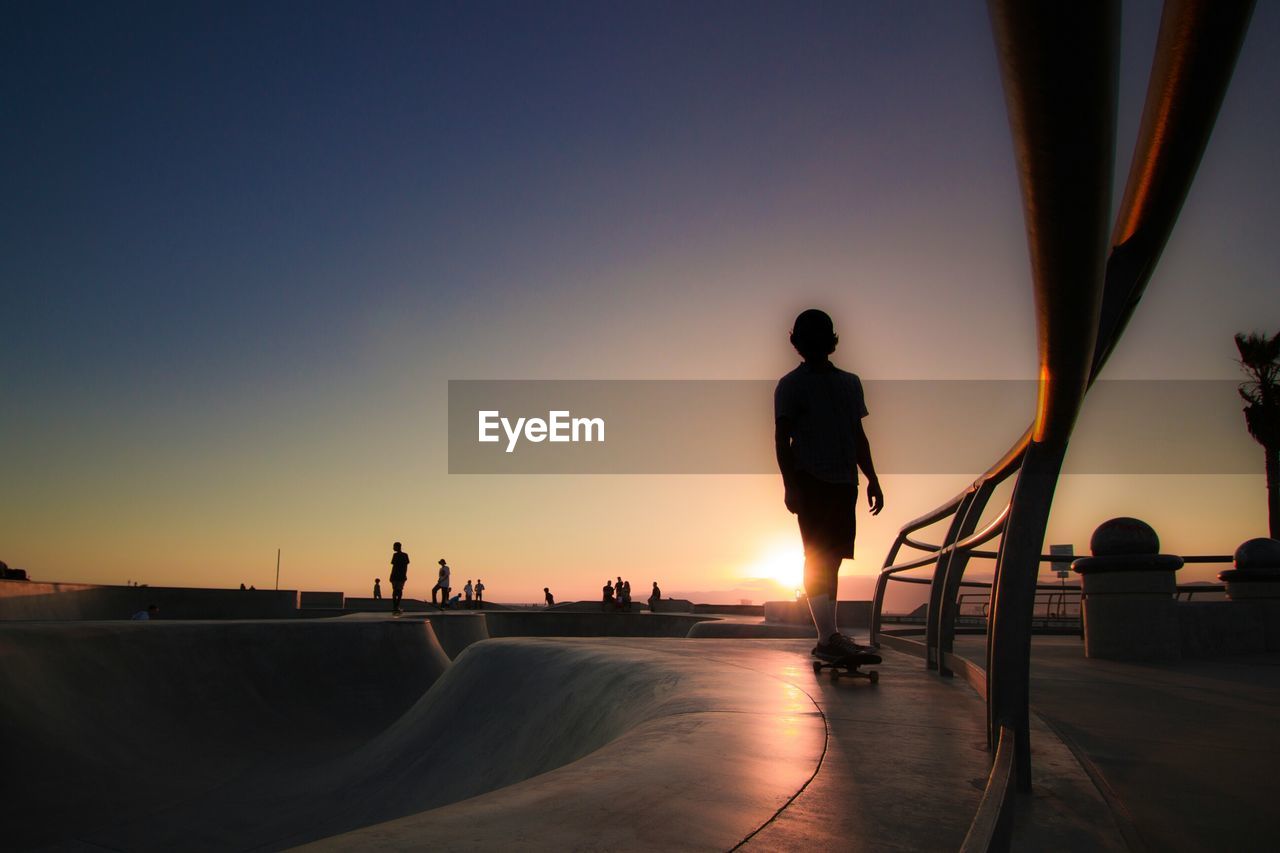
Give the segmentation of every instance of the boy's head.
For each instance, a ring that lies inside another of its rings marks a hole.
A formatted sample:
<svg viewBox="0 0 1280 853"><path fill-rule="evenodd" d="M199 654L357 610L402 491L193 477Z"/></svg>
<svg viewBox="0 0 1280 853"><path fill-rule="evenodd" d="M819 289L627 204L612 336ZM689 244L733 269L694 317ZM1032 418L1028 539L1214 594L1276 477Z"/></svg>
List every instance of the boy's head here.
<svg viewBox="0 0 1280 853"><path fill-rule="evenodd" d="M818 309L808 309L797 316L789 340L804 359L822 359L834 352L839 340L834 330L833 321L829 315Z"/></svg>
<svg viewBox="0 0 1280 853"><path fill-rule="evenodd" d="M402 546L400 542L393 542L393 551L398 552L400 551Z"/></svg>

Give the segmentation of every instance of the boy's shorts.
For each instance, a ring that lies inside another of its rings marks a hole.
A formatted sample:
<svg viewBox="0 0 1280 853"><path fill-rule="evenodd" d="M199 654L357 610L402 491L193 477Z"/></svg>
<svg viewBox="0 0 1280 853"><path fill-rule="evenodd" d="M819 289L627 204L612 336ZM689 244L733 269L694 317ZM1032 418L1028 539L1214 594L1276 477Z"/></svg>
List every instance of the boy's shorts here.
<svg viewBox="0 0 1280 853"><path fill-rule="evenodd" d="M806 555L846 558L853 558L856 531L857 483L832 483L821 480L805 472L798 472L794 485L800 492L799 510L797 516Z"/></svg>

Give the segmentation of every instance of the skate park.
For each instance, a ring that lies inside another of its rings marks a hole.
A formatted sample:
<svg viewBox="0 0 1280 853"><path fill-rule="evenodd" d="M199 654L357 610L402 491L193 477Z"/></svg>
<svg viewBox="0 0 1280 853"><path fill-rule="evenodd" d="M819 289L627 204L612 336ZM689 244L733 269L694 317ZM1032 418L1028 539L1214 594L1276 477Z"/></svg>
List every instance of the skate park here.
<svg viewBox="0 0 1280 853"><path fill-rule="evenodd" d="M855 836L875 846L891 838L912 849L956 849L982 792L971 783L986 773L982 702L965 684L929 679L908 656L887 652L880 688L815 678L808 665L808 640L684 638L691 627L711 621L657 614L603 614L629 636L552 638L566 614L518 613L528 632L496 612L393 619L376 613L314 619L122 622L5 622L0 628L6 650L4 716L10 778L24 780L6 798L6 823L14 849L281 849L308 844L339 849L411 849L427 840L443 849L485 849L511 843L532 849L730 849L811 843L824 847ZM1108 812L1078 770L1054 769L1058 789L1078 798L1074 833ZM916 826L900 799L909 795L948 804L935 821ZM892 742L897 759L889 765L874 758ZM749 622L762 635L779 627ZM862 736L865 726L880 732L874 742Z"/></svg>
<svg viewBox="0 0 1280 853"><path fill-rule="evenodd" d="M0 726L6 783L0 814L5 849L26 850L842 850L1270 850L1280 740L1270 724L1280 692L1280 542L1262 537L1216 543L1214 552L1167 554L1140 501L1072 536L1091 545L1046 589L1039 574L1063 555L1044 552L1050 513L1076 421L1158 269L1210 138L1249 24L1252 4L1167 3L1129 175L1114 181L1119 14L1113 9L1049 9L992 1L991 16L1031 259L1037 401L1004 453L953 497L900 526L866 601L832 601L843 628L879 652L876 683L820 673L805 600L718 607L690 598L653 611L613 612L589 602L543 609L518 605L447 611L416 599L393 616L384 605L326 590L216 589L0 579ZM1217 584L1184 584L1177 573L1199 563L1221 569ZM899 613L885 603L897 587L919 591L921 606ZM504 536L501 517L485 515L483 536Z"/></svg>

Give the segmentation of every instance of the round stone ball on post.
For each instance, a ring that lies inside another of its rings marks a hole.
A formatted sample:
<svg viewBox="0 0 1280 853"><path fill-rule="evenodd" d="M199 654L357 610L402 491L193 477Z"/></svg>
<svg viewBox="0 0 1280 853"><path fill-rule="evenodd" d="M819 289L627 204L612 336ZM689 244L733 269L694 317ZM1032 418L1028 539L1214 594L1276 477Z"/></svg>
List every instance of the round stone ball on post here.
<svg viewBox="0 0 1280 853"><path fill-rule="evenodd" d="M1075 560L1071 566L1082 578L1082 611L1086 657L1117 660L1170 660L1180 658L1180 640L1176 603L1176 572L1184 563L1179 556L1160 554L1159 537L1151 526L1136 518L1118 517L1102 523L1093 533L1090 544L1092 556Z"/></svg>
<svg viewBox="0 0 1280 853"><path fill-rule="evenodd" d="M1232 569L1219 572L1219 580L1226 584L1228 597L1232 600L1274 599L1280 597L1280 540L1267 538L1254 538L1242 543L1235 551Z"/></svg>

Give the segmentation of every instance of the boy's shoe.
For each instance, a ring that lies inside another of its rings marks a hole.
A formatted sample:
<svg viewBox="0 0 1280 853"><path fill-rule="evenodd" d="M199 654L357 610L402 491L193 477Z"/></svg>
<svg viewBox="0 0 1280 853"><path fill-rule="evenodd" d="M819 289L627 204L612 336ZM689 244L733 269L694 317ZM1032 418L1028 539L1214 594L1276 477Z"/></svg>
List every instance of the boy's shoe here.
<svg viewBox="0 0 1280 853"><path fill-rule="evenodd" d="M836 632L830 636L826 642L817 644L812 650L812 654L817 657L833 659L839 659L863 655L874 654L874 650L860 645L847 636Z"/></svg>

